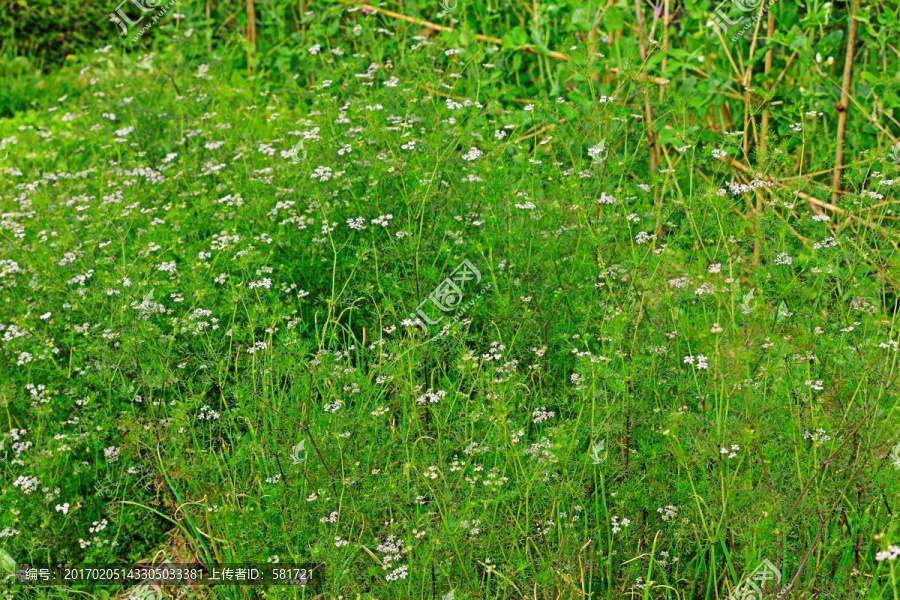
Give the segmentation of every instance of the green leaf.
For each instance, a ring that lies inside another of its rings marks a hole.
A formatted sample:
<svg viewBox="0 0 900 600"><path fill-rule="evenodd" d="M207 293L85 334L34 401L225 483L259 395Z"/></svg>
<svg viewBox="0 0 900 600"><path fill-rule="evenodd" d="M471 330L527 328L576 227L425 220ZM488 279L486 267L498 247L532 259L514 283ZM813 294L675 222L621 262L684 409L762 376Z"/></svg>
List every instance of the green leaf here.
<svg viewBox="0 0 900 600"><path fill-rule="evenodd" d="M666 55L662 52L656 52L650 56L646 62L645 67L649 67L661 63L663 58Z"/></svg>
<svg viewBox="0 0 900 600"><path fill-rule="evenodd" d="M533 26L531 30L531 37L533 42L535 46L542 54L547 55L551 52L546 46L543 41L539 30L537 26Z"/></svg>
<svg viewBox="0 0 900 600"><path fill-rule="evenodd" d="M573 11L572 16L572 23L575 28L585 32L590 30L592 24L590 11L586 8L582 7Z"/></svg>
<svg viewBox="0 0 900 600"><path fill-rule="evenodd" d="M686 58L692 55L691 53L682 49L676 48L671 48L667 50L669 56L679 58Z"/></svg>
<svg viewBox="0 0 900 600"><path fill-rule="evenodd" d="M790 50L795 50L802 47L806 45L807 40L805 36L801 35L797 35L794 39L790 46Z"/></svg>
<svg viewBox="0 0 900 600"><path fill-rule="evenodd" d="M8 553L4 549L0 548L0 570L4 571L10 574L14 574L16 569L16 563L14 558Z"/></svg>
<svg viewBox="0 0 900 600"><path fill-rule="evenodd" d="M511 50L520 48L529 44L529 36L521 27L517 26L505 34L502 39L502 44L504 49Z"/></svg>
<svg viewBox="0 0 900 600"><path fill-rule="evenodd" d="M674 129L668 129L664 128L658 131L657 137L658 141L663 144L671 144L676 141L680 143L680 139L677 133Z"/></svg>
<svg viewBox="0 0 900 600"><path fill-rule="evenodd" d="M785 319L790 313L787 305L783 300L778 303L775 322L779 323Z"/></svg>
<svg viewBox="0 0 900 600"><path fill-rule="evenodd" d="M476 42L476 32L469 27L461 27L459 33L459 44L464 47L467 47Z"/></svg>
<svg viewBox="0 0 900 600"><path fill-rule="evenodd" d="M605 13L602 20L604 26L609 32L622 31L624 24L624 13L618 6L611 6Z"/></svg>

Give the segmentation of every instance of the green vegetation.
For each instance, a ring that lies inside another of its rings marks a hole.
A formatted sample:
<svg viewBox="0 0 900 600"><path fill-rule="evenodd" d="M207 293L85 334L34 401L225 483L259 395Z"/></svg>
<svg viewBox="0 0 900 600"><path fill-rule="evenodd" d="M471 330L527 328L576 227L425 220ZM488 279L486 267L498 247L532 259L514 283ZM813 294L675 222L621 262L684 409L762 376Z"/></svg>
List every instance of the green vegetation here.
<svg viewBox="0 0 900 600"><path fill-rule="evenodd" d="M764 598L898 599L895 560L900 553L900 439L898 432L898 133L897 4L776 4L738 41L707 26L710 5L604 3L462 3L448 13L423 1L381 7L330 3L251 3L244 6L178 2L136 42L108 21L75 26L64 50L41 50L73 22L53 17L75 5L16 5L41 27L5 26L0 94L0 569L60 562L129 565L166 556L173 562L323 564L322 577L308 587L210 587L189 592L188 598L533 599L574 598L723 599L765 559L783 574ZM115 586L31 588L0 582L0 598L115 598L126 590ZM104 17L117 8L92 2L84 10Z"/></svg>

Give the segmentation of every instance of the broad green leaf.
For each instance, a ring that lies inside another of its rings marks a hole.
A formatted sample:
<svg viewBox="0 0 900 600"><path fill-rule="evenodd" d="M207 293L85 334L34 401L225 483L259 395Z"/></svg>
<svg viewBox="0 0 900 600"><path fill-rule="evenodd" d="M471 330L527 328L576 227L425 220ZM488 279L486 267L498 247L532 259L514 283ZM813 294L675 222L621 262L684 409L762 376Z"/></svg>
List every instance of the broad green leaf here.
<svg viewBox="0 0 900 600"><path fill-rule="evenodd" d="M535 46L542 54L546 55L550 53L550 50L546 46L543 41L538 27L533 26L531 30L531 38Z"/></svg>
<svg viewBox="0 0 900 600"><path fill-rule="evenodd" d="M624 14L622 10L616 6L611 6L604 15L602 21L605 28L610 31L622 31L624 24Z"/></svg>
<svg viewBox="0 0 900 600"><path fill-rule="evenodd" d="M572 23L574 27L582 31L589 31L592 24L591 15L589 11L586 7L580 7L573 11L572 16Z"/></svg>
<svg viewBox="0 0 900 600"><path fill-rule="evenodd" d="M505 34L502 39L502 44L505 50L513 50L528 45L529 41L529 36L521 27L517 26Z"/></svg>
<svg viewBox="0 0 900 600"><path fill-rule="evenodd" d="M2 548L0 548L0 570L5 572L11 574L15 573L16 567L16 563L14 558L7 552Z"/></svg>

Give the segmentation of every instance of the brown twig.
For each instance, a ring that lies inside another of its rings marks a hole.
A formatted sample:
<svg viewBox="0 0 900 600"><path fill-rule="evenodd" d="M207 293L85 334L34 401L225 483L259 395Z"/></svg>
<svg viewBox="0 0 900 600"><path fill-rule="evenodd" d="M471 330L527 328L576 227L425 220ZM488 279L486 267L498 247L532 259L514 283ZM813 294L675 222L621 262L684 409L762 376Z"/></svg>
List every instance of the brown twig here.
<svg viewBox="0 0 900 600"><path fill-rule="evenodd" d="M436 31L447 32L454 32L454 28L441 25L385 9L374 7L368 4L362 4L362 9L367 9L374 14L381 14L385 16ZM671 82L667 79L639 73L635 75L636 79L660 85L666 85ZM479 41L492 43L502 47L503 39L476 33L474 38ZM563 53L555 51L549 51L546 55L551 58L566 62L570 60L569 56ZM516 49L521 51L533 54L542 54L537 50L527 45ZM614 73L618 73L622 70L617 67L611 67L606 70ZM610 0L609 5L614 4ZM593 78L598 79L599 75Z"/></svg>
<svg viewBox="0 0 900 600"><path fill-rule="evenodd" d="M816 535L797 571L790 583L778 596L779 600L783 600L788 596L803 570L811 555L812 550L816 546L825 523L825 519L819 514L820 522Z"/></svg>
<svg viewBox="0 0 900 600"><path fill-rule="evenodd" d="M644 104L644 116L648 149L651 169L651 173L655 176L658 170L658 159L656 155L656 151L655 138L652 129L652 115L649 97L646 97ZM647 45L645 38L643 14L641 4L641 0L635 0L636 18L636 25L638 32L639 46L642 65L646 64L648 57ZM659 222L657 222L656 229L659 230Z"/></svg>
<svg viewBox="0 0 900 600"><path fill-rule="evenodd" d="M762 194L757 192L757 228L754 248L753 265L758 267L761 257L762 235L761 218L763 210ZM766 157L770 114L767 106L763 108L760 137L758 142L762 158ZM768 93L772 90L771 84L768 80L773 66L773 55L774 49L770 47L765 56L764 73L766 81L765 85ZM774 34L774 27L775 23L773 10L768 12L766 35L767 39L771 39Z"/></svg>
<svg viewBox="0 0 900 600"><path fill-rule="evenodd" d="M850 93L852 81L853 65L858 24L856 17L858 3L851 0L851 7L850 23L841 94L841 101L836 107L839 112L835 156L835 169L833 177L833 197L836 202L841 186L841 180L843 171L844 151L844 146L850 99Z"/></svg>
<svg viewBox="0 0 900 600"><path fill-rule="evenodd" d="M257 46L256 23L255 4L255 0L247 0L246 4L247 18L247 40L254 53L255 53ZM250 50L248 50L247 63L248 77L252 76L252 59Z"/></svg>
<svg viewBox="0 0 900 600"><path fill-rule="evenodd" d="M407 22L436 31L453 32L454 28L435 24L425 20L419 19L385 9L372 6L368 4L361 4L362 8L367 10L374 14L382 14L389 17ZM480 41L492 43L498 45L502 45L502 39L475 33L475 39ZM562 53L554 51L548 51L547 55L558 60L569 61L569 57ZM528 46L519 48L519 50L535 54L542 54L537 50Z"/></svg>

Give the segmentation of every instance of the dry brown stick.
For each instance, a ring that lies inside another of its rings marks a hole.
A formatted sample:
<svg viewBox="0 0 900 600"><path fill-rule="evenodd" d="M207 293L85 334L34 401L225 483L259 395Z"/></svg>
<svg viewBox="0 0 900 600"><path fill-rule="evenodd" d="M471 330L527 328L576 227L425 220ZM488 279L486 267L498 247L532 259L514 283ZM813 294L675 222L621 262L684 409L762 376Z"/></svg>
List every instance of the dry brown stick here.
<svg viewBox="0 0 900 600"><path fill-rule="evenodd" d="M206 19L208 23L210 22L211 12L210 0L205 0L205 13ZM211 54L212 53L211 42L211 37L207 43L207 52Z"/></svg>
<svg viewBox="0 0 900 600"><path fill-rule="evenodd" d="M872 121L874 121L876 117L874 113L876 111L887 118L900 128L900 122L896 119L890 114L884 111L885 110L878 105L877 96L873 104L873 113Z"/></svg>
<svg viewBox="0 0 900 600"><path fill-rule="evenodd" d="M876 121L870 120L868 122L878 128L882 133L886 135L895 143L899 140ZM833 81L823 72L821 70L817 64L814 65L816 69L822 77L837 87L837 83ZM849 98L850 102L858 108L861 112L865 113L864 107L858 103L852 95Z"/></svg>
<svg viewBox="0 0 900 600"><path fill-rule="evenodd" d="M779 600L784 600L794 587L811 555L813 549L817 544L823 528L825 524L825 519L819 514L820 522L816 535L797 571L790 583L779 596Z"/></svg>
<svg viewBox="0 0 900 600"><path fill-rule="evenodd" d="M755 55L761 22L761 17L765 6L760 2L758 17L755 25L748 58L748 63L742 79L744 108L743 140L742 149L745 158L749 161L750 126L751 106L750 90L752 86L753 60ZM762 214L762 194L760 190L755 190L756 202L756 218L755 222L756 226L752 264L754 267L758 266L761 258L762 236L761 218ZM752 207L752 199L747 201ZM754 135L756 131L754 125L753 129ZM759 144L758 138L755 143Z"/></svg>
<svg viewBox="0 0 900 600"><path fill-rule="evenodd" d="M742 99L745 103L743 130L743 144L742 146L745 157L749 157L749 148L751 117L750 92L752 85L753 63L757 46L762 13L765 7L760 2L758 17L754 29L750 49L748 56L748 62L740 83L743 89L743 95ZM755 135L755 125L753 129Z"/></svg>
<svg viewBox="0 0 900 600"><path fill-rule="evenodd" d="M670 0L664 0L663 25L663 41L662 48L665 53L662 60L662 72L666 73L668 55L670 14ZM659 94L659 100L663 101L663 94L664 90L660 87Z"/></svg>
<svg viewBox="0 0 900 600"><path fill-rule="evenodd" d="M373 7L363 3L362 7L386 16L437 31L451 32L456 31L451 27L443 26L385 9ZM660 77L650 76L643 73L635 75L636 79L660 85L669 85L670 80ZM502 39L481 34L475 34L475 39L480 41L487 42L502 46ZM568 56L562 53L550 50L547 56L566 62L570 60ZM529 47L522 47L517 50L533 54L541 54L536 50ZM617 67L608 67L607 71L618 73L622 70ZM613 4L614 0L609 0L607 8ZM591 33L596 33L595 28ZM599 79L598 75L593 79Z"/></svg>
<svg viewBox="0 0 900 600"><path fill-rule="evenodd" d="M818 214L822 214L820 209L825 208L836 213L843 214L847 214L846 210L794 189L793 193L798 196L807 201L811 209ZM734 168L747 174L751 174L752 172L749 166L727 156L719 159ZM783 182L770 176L766 176L764 180L772 182L776 187L786 187Z"/></svg>
<svg viewBox="0 0 900 600"><path fill-rule="evenodd" d="M767 140L769 125L769 113L768 106L765 106L762 113L762 117L760 137L758 143L762 157L765 158L767 149ZM765 85L768 93L772 88L771 84L768 80L773 66L773 48L769 48L765 56L764 73L766 81ZM753 263L757 267L761 258L761 228L759 223L757 223L757 237L755 242ZM774 34L774 12L769 11L767 21L766 37L770 40ZM757 214L762 215L762 198L761 194L757 194Z"/></svg>
<svg viewBox="0 0 900 600"><path fill-rule="evenodd" d="M777 78L773 85L773 89L777 87L785 76L789 67L792 63L794 59L798 56L798 51L795 50L791 55ZM808 34L809 30L804 33Z"/></svg>
<svg viewBox="0 0 900 600"><path fill-rule="evenodd" d="M473 101L469 98L450 94L436 90L424 85L419 85L419 88L434 95L459 101L466 101L464 100ZM512 98L507 101L523 104L531 104L535 101L531 99L524 99ZM568 100L565 104L573 105L574 103Z"/></svg>
<svg viewBox="0 0 900 600"><path fill-rule="evenodd" d="M824 201L798 190L792 190L793 194L806 201L812 211L817 214L824 214L822 209L826 209L836 214L846 215L850 218L872 228L875 233L886 239L900 252L900 248L896 243L886 232L884 228L847 211L833 204ZM750 167L726 156L719 159L745 174L752 174ZM779 188L787 187L783 182L770 176L766 176L765 180L769 181ZM874 267L893 285L900 287L873 263ZM858 246L851 240L852 244L859 250Z"/></svg>
<svg viewBox="0 0 900 600"><path fill-rule="evenodd" d="M634 78L640 81L650 82L662 86L670 84L670 80L665 78L652 76L648 75L644 73L639 73L635 75L634 74ZM607 70L613 73L618 74L623 70L618 67L607 67Z"/></svg>
<svg viewBox="0 0 900 600"><path fill-rule="evenodd" d="M835 157L835 170L833 178L833 196L836 201L841 187L841 180L843 171L844 151L844 146L852 80L853 65L858 24L856 17L858 3L851 0L851 7L850 23L841 94L841 101L836 107L839 112Z"/></svg>
<svg viewBox="0 0 900 600"><path fill-rule="evenodd" d="M713 28L719 40L723 50L730 63L732 68L734 72L737 77L742 77L742 72L735 63L733 58L718 28Z"/></svg>
<svg viewBox="0 0 900 600"><path fill-rule="evenodd" d="M267 58L273 54L276 51L294 38L294 34L293 33L290 35L281 42L272 48L265 54L265 58Z"/></svg>
<svg viewBox="0 0 900 600"><path fill-rule="evenodd" d="M218 34L221 29L232 20L235 19L236 15L238 14L239 10L238 10L227 17L219 26L214 32L212 37L215 38Z"/></svg>
<svg viewBox="0 0 900 600"><path fill-rule="evenodd" d="M787 521L796 509L809 489L827 465L831 463L837 455L852 438L853 436L875 411L881 398L880 396L871 409L866 413L853 430L849 433L844 441L820 464L813 477L810 478L786 515L784 520Z"/></svg>
<svg viewBox="0 0 900 600"><path fill-rule="evenodd" d="M822 170L814 172L791 176L783 177L780 178L781 181L787 181L797 179L808 178L834 172L834 167L831 168ZM870 161L859 160L847 166L855 166L863 164Z"/></svg>
<svg viewBox="0 0 900 600"><path fill-rule="evenodd" d="M884 206L888 206L896 204L900 204L900 201L896 200L887 201L883 202L868 207L864 207L860 210L870 211ZM884 216L881 218L888 218L895 219L900 217L888 217Z"/></svg>
<svg viewBox="0 0 900 600"><path fill-rule="evenodd" d="M776 585L777 594L776 597L779 600L785 600L796 583L811 553L812 549L816 544L826 520L819 512L820 524L816 536L797 572L788 586L784 589L780 589L780 584ZM853 471L844 487L837 496L837 498L828 514L829 520L841 502L845 497L846 492L861 468L865 461L860 461L858 465ZM781 564L781 560L783 537L779 535L778 552L778 566L780 569ZM854 461L859 457L859 445L857 445Z"/></svg>
<svg viewBox="0 0 900 600"><path fill-rule="evenodd" d="M393 11L372 6L368 4L362 4L362 9L367 9L374 14L381 14L396 19L401 20L436 31L453 32L454 28L435 24L431 22L401 14ZM481 41L493 43L497 45L502 45L502 39L475 33L475 39ZM554 51L548 51L547 55L555 59L569 62L569 57L562 53ZM518 50L534 54L540 54L540 52L530 47L522 47Z"/></svg>
<svg viewBox="0 0 900 600"><path fill-rule="evenodd" d="M647 140L650 165L653 176L656 176L658 169L658 159L656 153L656 146L652 126L653 121L649 95L645 98L644 107L645 133ZM646 64L648 57L644 28L644 22L641 4L641 0L635 0L636 18L636 25L638 32L639 46L642 66ZM654 232L659 233L661 225L660 217L661 213L662 195L660 195L657 204L657 218Z"/></svg>
<svg viewBox="0 0 900 600"><path fill-rule="evenodd" d="M537 138L537 137L546 133L552 129L555 128L556 124L552 123L542 128L526 134L514 140L513 139L513 143L518 143L525 140L533 137Z"/></svg>
<svg viewBox="0 0 900 600"><path fill-rule="evenodd" d="M257 38L256 31L255 0L247 0L246 4L247 14L247 40L253 49L254 53L257 47ZM251 53L248 49L247 65L248 71L248 77L252 75L252 66Z"/></svg>
<svg viewBox="0 0 900 600"><path fill-rule="evenodd" d="M591 30L588 35L588 41L589 55L588 64L589 68L593 67L596 60L596 56L598 49L599 33L598 28L606 11L616 0L608 0L606 6L599 6L595 15Z"/></svg>
<svg viewBox="0 0 900 600"><path fill-rule="evenodd" d="M667 165L670 170L674 170L674 166L665 148L666 147L661 146L660 148L666 161ZM683 192L681 189L677 177L673 177L673 182L679 194L683 198L684 196ZM655 232L659 235L659 230Z"/></svg>
<svg viewBox="0 0 900 600"><path fill-rule="evenodd" d="M745 86L750 87L752 75L752 64L757 45L760 27L762 22L761 18L764 8L764 4L760 2L759 13L759 17L756 22L750 50L748 57L748 64L745 73ZM768 34L768 25L767 27L767 36Z"/></svg>

